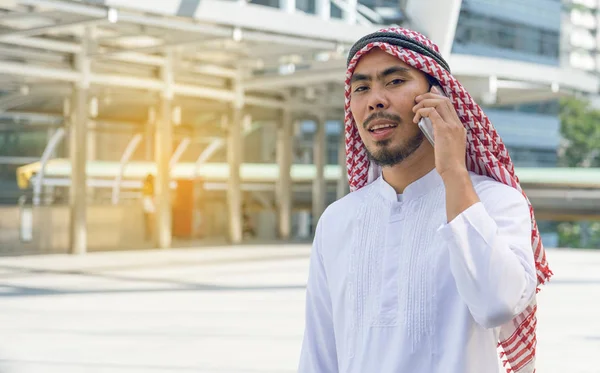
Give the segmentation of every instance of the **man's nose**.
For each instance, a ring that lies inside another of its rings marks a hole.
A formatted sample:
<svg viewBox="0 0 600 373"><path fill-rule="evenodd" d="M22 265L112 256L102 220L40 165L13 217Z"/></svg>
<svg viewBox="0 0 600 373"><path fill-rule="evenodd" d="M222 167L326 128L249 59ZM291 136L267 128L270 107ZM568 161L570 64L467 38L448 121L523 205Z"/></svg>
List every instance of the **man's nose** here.
<svg viewBox="0 0 600 373"><path fill-rule="evenodd" d="M389 104L389 102L385 96L382 92L373 92L373 94L370 100L369 101L369 111L384 110L388 108Z"/></svg>

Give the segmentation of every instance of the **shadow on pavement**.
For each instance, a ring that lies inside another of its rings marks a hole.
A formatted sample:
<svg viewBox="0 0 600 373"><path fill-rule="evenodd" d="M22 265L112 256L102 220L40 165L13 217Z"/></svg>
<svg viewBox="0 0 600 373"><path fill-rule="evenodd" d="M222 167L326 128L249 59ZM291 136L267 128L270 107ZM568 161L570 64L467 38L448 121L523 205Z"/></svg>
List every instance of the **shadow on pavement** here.
<svg viewBox="0 0 600 373"><path fill-rule="evenodd" d="M209 372L219 372L254 373L291 373L296 371L290 370L276 370L268 371L263 369L259 370L251 369L243 369L232 367L211 367L203 368L200 366L159 366L135 364L98 363L85 363L53 361L13 359L0 359L0 373L10 373L3 371L1 365L13 364L26 365L40 365L44 367L57 367L81 368L83 373L91 370L96 371L100 371L97 369L122 369L143 370L144 372L163 371L173 372L174 371L202 373Z"/></svg>
<svg viewBox="0 0 600 373"><path fill-rule="evenodd" d="M201 266L207 266L259 262L267 262L303 259L308 259L309 252L300 254L277 255L235 258L226 258L210 259L198 261L183 260L141 264L135 265L108 266L92 268L85 270L59 270L40 268L32 268L23 266L5 265L0 265L0 270L11 271L11 273L0 274L0 279L8 279L21 278L33 275L46 274L72 275L113 278L117 278L118 276L109 275L97 272L104 272L134 270L181 268Z"/></svg>
<svg viewBox="0 0 600 373"><path fill-rule="evenodd" d="M79 289L57 289L38 287L31 287L7 285L0 284L0 297L15 297L38 296L61 295L94 294L109 294L132 293L150 293L183 292L197 291L208 292L248 291L266 291L289 290L302 290L306 288L306 284L288 285L267 285L245 286L226 286L205 284L187 283L179 283L180 287L168 288L161 288L121 289L95 289L91 290ZM135 281L135 279L127 279L130 281ZM156 279L151 282L158 282Z"/></svg>
<svg viewBox="0 0 600 373"><path fill-rule="evenodd" d="M600 285L600 279L566 279L562 278L560 279L551 279L546 286L559 285Z"/></svg>

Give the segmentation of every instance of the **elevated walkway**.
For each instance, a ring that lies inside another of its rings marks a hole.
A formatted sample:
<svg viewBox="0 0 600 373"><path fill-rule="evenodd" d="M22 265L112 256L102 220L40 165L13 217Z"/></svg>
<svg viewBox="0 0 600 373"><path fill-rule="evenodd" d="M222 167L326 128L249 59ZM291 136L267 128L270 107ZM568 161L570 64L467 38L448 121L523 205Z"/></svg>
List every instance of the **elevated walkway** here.
<svg viewBox="0 0 600 373"><path fill-rule="evenodd" d="M522 185L535 208L538 219L559 220L600 219L600 168L517 168L516 172ZM96 161L87 163L87 182L89 187L104 188L114 188L122 166L121 188L140 189L147 174L156 174L156 164L152 162L131 162L124 166L117 162L107 162ZM176 164L171 170L171 179L201 180L205 183L205 189L226 191L229 177L229 166L225 163L206 163L199 166L192 162ZM275 191L275 183L280 178L278 164L243 163L240 168L242 191ZM71 164L67 159L52 159L46 165L42 182L43 186L70 186ZM316 166L309 164L293 164L291 168L291 177L294 191L302 202L302 194L310 193L312 183L317 174ZM27 188L35 184L42 163L36 162L17 168L17 181L21 188ZM325 165L324 176L328 189L334 188L343 178L343 168L338 165Z"/></svg>

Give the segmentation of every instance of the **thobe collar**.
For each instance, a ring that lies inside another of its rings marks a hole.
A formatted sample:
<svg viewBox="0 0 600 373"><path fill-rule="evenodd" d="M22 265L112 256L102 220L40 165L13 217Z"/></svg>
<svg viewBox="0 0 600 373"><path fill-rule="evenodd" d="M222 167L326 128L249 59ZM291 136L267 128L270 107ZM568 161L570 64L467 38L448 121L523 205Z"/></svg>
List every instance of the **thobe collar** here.
<svg viewBox="0 0 600 373"><path fill-rule="evenodd" d="M402 194L397 194L394 188L384 180L383 175L380 175L377 181L380 194L387 200L391 202L404 202L414 200L427 194L438 187L443 184L443 180L435 168L428 173L407 186Z"/></svg>

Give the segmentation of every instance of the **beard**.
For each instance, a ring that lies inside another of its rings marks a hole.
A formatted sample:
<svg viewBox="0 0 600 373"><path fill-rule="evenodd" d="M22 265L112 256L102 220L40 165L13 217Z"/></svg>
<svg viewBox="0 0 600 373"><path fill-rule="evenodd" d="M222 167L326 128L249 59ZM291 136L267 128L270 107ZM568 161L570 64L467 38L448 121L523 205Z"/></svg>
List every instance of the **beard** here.
<svg viewBox="0 0 600 373"><path fill-rule="evenodd" d="M379 166L383 167L388 166L393 166L399 164L415 152L420 146L425 139L424 135L421 131L417 131L417 133L405 143L394 146L390 146L391 139L376 142L373 150L365 146L369 159Z"/></svg>

